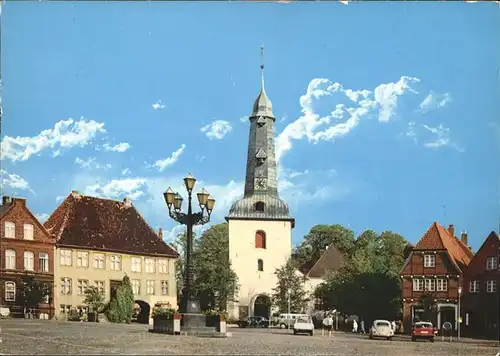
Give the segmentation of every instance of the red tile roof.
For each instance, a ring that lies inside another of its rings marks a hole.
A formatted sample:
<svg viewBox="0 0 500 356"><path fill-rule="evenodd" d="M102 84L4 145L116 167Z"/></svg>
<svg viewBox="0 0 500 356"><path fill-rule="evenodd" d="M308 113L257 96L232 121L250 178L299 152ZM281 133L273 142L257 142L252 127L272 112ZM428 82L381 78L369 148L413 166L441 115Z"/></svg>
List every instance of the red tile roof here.
<svg viewBox="0 0 500 356"><path fill-rule="evenodd" d="M465 244L454 236L446 229L435 221L414 247L414 250L447 250L452 261L459 270L464 271L464 269L470 262L474 254Z"/></svg>
<svg viewBox="0 0 500 356"><path fill-rule="evenodd" d="M81 195L73 191L59 206L44 224L45 228L55 236L56 244L91 249L103 250L142 255L156 255L178 258L178 253L164 241L159 236L147 223L134 207L129 203Z"/></svg>

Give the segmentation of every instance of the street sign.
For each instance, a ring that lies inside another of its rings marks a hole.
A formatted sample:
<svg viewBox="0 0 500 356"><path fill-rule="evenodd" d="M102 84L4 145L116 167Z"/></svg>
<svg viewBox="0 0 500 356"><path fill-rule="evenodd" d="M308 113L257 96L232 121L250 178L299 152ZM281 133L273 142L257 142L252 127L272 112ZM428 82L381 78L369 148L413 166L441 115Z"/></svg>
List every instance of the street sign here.
<svg viewBox="0 0 500 356"><path fill-rule="evenodd" d="M452 324L449 322L445 322L444 324L443 322L442 328L447 331L451 330L452 328Z"/></svg>

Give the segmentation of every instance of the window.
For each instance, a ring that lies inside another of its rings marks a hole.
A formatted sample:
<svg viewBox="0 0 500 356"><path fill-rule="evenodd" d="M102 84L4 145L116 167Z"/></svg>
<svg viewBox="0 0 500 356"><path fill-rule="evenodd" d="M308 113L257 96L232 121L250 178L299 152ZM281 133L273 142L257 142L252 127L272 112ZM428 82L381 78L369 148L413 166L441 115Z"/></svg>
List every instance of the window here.
<svg viewBox="0 0 500 356"><path fill-rule="evenodd" d="M6 249L8 250L5 250L5 268L8 269L12 269L10 270L16 269L16 254L15 250L10 249Z"/></svg>
<svg viewBox="0 0 500 356"><path fill-rule="evenodd" d="M424 280L422 279L413 279L413 291L424 291Z"/></svg>
<svg viewBox="0 0 500 356"><path fill-rule="evenodd" d="M88 268L89 263L88 261L89 257L89 253L85 251L77 251L77 267L81 267Z"/></svg>
<svg viewBox="0 0 500 356"><path fill-rule="evenodd" d="M255 235L255 248L259 248L266 249L266 235L264 231L257 231Z"/></svg>
<svg viewBox="0 0 500 356"><path fill-rule="evenodd" d="M263 261L262 259L258 259L257 263L258 267L258 271L263 271L264 267L263 266Z"/></svg>
<svg viewBox="0 0 500 356"><path fill-rule="evenodd" d="M146 282L146 289L147 295L154 295L155 293L155 281L149 280L147 281Z"/></svg>
<svg viewBox="0 0 500 356"><path fill-rule="evenodd" d="M80 278L77 282L77 294L79 295L83 295L85 294L85 290L87 289L89 284L88 281L89 280L80 280Z"/></svg>
<svg viewBox="0 0 500 356"><path fill-rule="evenodd" d="M98 290L98 292L102 295L106 294L105 293L105 282L103 281L98 280L94 281L95 286Z"/></svg>
<svg viewBox="0 0 500 356"><path fill-rule="evenodd" d="M112 255L110 258L111 263L110 263L112 271L113 270L121 270L121 256L117 255Z"/></svg>
<svg viewBox="0 0 500 356"><path fill-rule="evenodd" d="M25 251L24 254L24 269L28 271L34 271L34 253L30 251Z"/></svg>
<svg viewBox="0 0 500 356"><path fill-rule="evenodd" d="M132 272L135 272L140 273L141 271L141 258L139 258L133 257L131 260L132 265L131 268Z"/></svg>
<svg viewBox="0 0 500 356"><path fill-rule="evenodd" d="M448 280L446 279L437 279L436 288L437 291L447 291L448 289Z"/></svg>
<svg viewBox="0 0 500 356"><path fill-rule="evenodd" d="M168 274L168 260L164 259L159 259L158 262L158 272L162 274Z"/></svg>
<svg viewBox="0 0 500 356"><path fill-rule="evenodd" d="M13 282L5 282L5 301L15 301L16 299L16 284Z"/></svg>
<svg viewBox="0 0 500 356"><path fill-rule="evenodd" d="M424 267L435 267L435 255L431 255L428 254L424 255Z"/></svg>
<svg viewBox="0 0 500 356"><path fill-rule="evenodd" d="M29 224L24 224L24 239L27 240L33 240L34 238L34 229L33 225Z"/></svg>
<svg viewBox="0 0 500 356"><path fill-rule="evenodd" d="M265 203L260 201L254 204L256 205L254 207L256 212L264 212L265 208Z"/></svg>
<svg viewBox="0 0 500 356"><path fill-rule="evenodd" d="M480 285L479 280L475 280L470 282L470 292L473 293L478 293L480 290Z"/></svg>
<svg viewBox="0 0 500 356"><path fill-rule="evenodd" d="M70 295L72 292L72 280L69 278L61 278L61 294L64 295Z"/></svg>
<svg viewBox="0 0 500 356"><path fill-rule="evenodd" d="M497 268L497 257L487 257L486 269L489 270L496 270Z"/></svg>
<svg viewBox="0 0 500 356"><path fill-rule="evenodd" d="M424 282L425 287L425 291L435 291L435 287L436 281L433 279L425 279Z"/></svg>
<svg viewBox="0 0 500 356"><path fill-rule="evenodd" d="M161 295L165 296L168 295L168 281L161 281Z"/></svg>
<svg viewBox="0 0 500 356"><path fill-rule="evenodd" d="M72 264L72 251L70 250L60 250L60 265L63 266L71 266Z"/></svg>
<svg viewBox="0 0 500 356"><path fill-rule="evenodd" d="M135 295L140 295L140 280L133 280L131 281L133 293Z"/></svg>
<svg viewBox="0 0 500 356"><path fill-rule="evenodd" d="M97 269L104 269L105 267L105 258L104 254L97 253L93 255L93 267Z"/></svg>
<svg viewBox="0 0 500 356"><path fill-rule="evenodd" d="M155 260L150 258L146 258L145 261L145 272L148 273L154 273L155 271Z"/></svg>
<svg viewBox="0 0 500 356"><path fill-rule="evenodd" d="M497 288L497 285L496 280L488 280L486 283L486 290L488 293L492 293L496 292Z"/></svg>
<svg viewBox="0 0 500 356"><path fill-rule="evenodd" d="M49 272L49 255L46 253L39 253L39 266L38 271L41 272L45 272L45 273Z"/></svg>
<svg viewBox="0 0 500 356"><path fill-rule="evenodd" d="M15 224L12 222L5 222L5 237L8 238L15 238Z"/></svg>

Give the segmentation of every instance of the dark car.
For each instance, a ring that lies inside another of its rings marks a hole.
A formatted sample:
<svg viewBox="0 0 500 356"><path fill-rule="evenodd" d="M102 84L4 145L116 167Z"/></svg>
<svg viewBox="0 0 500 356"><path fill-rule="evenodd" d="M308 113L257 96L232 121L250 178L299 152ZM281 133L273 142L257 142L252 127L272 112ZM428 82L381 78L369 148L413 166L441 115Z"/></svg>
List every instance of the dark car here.
<svg viewBox="0 0 500 356"><path fill-rule="evenodd" d="M269 327L269 321L267 318L260 316L251 316L238 321L237 323L240 328L252 327L257 328L265 328Z"/></svg>

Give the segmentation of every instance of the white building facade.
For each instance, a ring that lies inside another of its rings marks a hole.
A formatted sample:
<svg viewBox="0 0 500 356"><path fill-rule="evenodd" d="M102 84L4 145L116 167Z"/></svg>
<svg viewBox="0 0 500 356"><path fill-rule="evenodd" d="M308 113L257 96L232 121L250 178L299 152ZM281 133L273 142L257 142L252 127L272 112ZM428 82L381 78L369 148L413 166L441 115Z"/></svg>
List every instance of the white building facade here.
<svg viewBox="0 0 500 356"><path fill-rule="evenodd" d="M226 219L229 225L229 250L232 267L239 279L240 288L237 302L228 304L228 312L231 317L238 318L255 315L270 316L270 297L277 284L277 279L274 273L276 269L282 267L291 255L292 247L291 238L295 221L290 214L288 206L279 196L277 180L277 168L275 156L275 119L272 109L272 104L266 94L264 86L263 65L262 66L262 85L261 90L254 104L252 113L249 118L250 127L244 196L233 204Z"/></svg>

